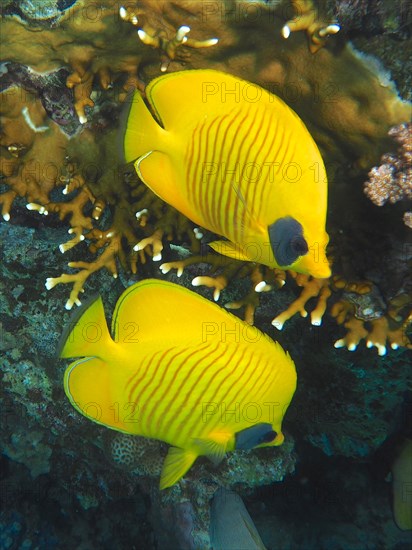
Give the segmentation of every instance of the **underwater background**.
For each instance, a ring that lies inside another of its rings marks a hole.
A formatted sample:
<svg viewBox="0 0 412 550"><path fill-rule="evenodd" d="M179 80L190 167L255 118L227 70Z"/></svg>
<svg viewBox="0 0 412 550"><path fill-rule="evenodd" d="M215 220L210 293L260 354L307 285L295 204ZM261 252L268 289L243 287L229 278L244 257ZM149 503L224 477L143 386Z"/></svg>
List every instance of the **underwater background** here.
<svg viewBox="0 0 412 550"><path fill-rule="evenodd" d="M412 400L411 395L411 234L411 5L404 0L303 0L247 0L35 1L2 1L0 85L1 260L0 329L1 414L0 549L110 548L165 549L240 548L295 549L406 549L412 546L411 523L400 528L393 511L397 501L412 506L411 447ZM64 394L63 377L67 362L58 358L59 343L79 302L100 293L108 320L123 289L145 278L160 278L191 288L197 277L197 293L222 305L240 306L233 312L279 341L295 362L299 384L283 422L285 441L281 446L229 453L218 466L201 457L177 485L160 492L159 478L167 447L165 443L112 431L79 415ZM329 192L326 229L330 237L327 253L332 267L331 279L318 279L214 254L208 245L214 238L159 198L139 180L132 165L121 161L119 134L128 93L164 73L200 68L219 70L250 81L281 97L302 119L320 149L328 174ZM232 545L220 540L222 530L232 535ZM218 488L228 491L223 503L218 500ZM245 532L259 532L246 545Z"/></svg>

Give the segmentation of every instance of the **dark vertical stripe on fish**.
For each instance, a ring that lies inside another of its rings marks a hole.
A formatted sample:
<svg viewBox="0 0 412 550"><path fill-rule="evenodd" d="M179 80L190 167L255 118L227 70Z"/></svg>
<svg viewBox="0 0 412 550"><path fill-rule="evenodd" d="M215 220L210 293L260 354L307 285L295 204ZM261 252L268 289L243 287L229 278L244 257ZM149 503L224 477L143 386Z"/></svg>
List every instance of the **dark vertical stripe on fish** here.
<svg viewBox="0 0 412 550"><path fill-rule="evenodd" d="M265 158L265 162L269 155L274 159L274 164L278 162L276 157L278 148L275 149L276 142L281 142L284 136L285 132L284 124L279 127L282 129L282 135L280 136L274 133L270 148L267 149L267 154ZM262 185L260 190L259 197L259 204L261 209L265 204L266 206L266 201L263 195L267 185ZM274 170L279 171L279 168L274 166Z"/></svg>
<svg viewBox="0 0 412 550"><path fill-rule="evenodd" d="M139 389L138 393L134 396L135 398L134 402L139 404L140 400L144 405L145 401L142 398L144 393L154 381L158 370L164 358L169 352L173 351L174 348L169 348L164 351L160 357L159 357L155 366L151 365L150 378L149 376L147 380Z"/></svg>
<svg viewBox="0 0 412 550"><path fill-rule="evenodd" d="M195 142L195 138L197 130L197 126L192 133L190 144L188 150L189 150L187 163L186 166L186 191L187 197L191 198L194 194L194 190L193 188L194 182L192 174L194 163L193 159L194 155Z"/></svg>
<svg viewBox="0 0 412 550"><path fill-rule="evenodd" d="M224 187L222 184L222 190L224 193L219 201L220 215L220 233L228 235L225 232L229 221L234 223L233 214L229 219L229 205L231 197L234 196L236 203L239 199L236 191L241 183L236 181L239 174L238 171L238 166L236 166L236 162L232 166L231 158L234 151L239 150L245 138L242 131L244 123L247 119L249 115L248 110L241 119L237 119L236 122L235 134L231 142L226 158L226 170L229 170L233 173L229 176L230 180L225 177L224 182ZM239 139L241 140L239 144Z"/></svg>
<svg viewBox="0 0 412 550"><path fill-rule="evenodd" d="M198 211L201 211L200 197L200 193L198 177L199 166L201 162L201 147L202 146L198 147L199 141L201 144L201 139L202 133L204 129L205 124L203 121L203 124L197 127L195 139L194 144L195 153L192 170L192 176L193 180L192 184L193 194L191 198L192 201Z"/></svg>
<svg viewBox="0 0 412 550"><path fill-rule="evenodd" d="M265 163L262 161L261 154L265 147L267 147L267 140L269 132L271 128L271 120L269 117L265 118L265 111L261 115L261 123L254 139L250 141L250 146L246 158L250 158L254 146L260 141L260 144L255 155L251 161L252 165L258 167L261 175L258 181L253 185L248 185L246 189L245 196L246 204L250 205L251 212L250 213L256 220L260 219L261 210L259 206L255 204L255 199L257 190L259 187L264 185L265 179L264 172L266 169ZM246 222L247 211L243 211L242 215L241 226L242 232L239 240L243 243L244 237L244 229ZM259 133L264 126L266 122L266 130L264 130L264 136ZM276 132L276 128L272 131Z"/></svg>
<svg viewBox="0 0 412 550"><path fill-rule="evenodd" d="M216 232L221 233L220 212L221 214L222 199L225 188L223 184L225 180L222 175L223 163L223 157L226 161L228 156L224 156L225 150L225 145L227 138L228 133L234 122L238 117L240 111L236 110L233 117L229 120L226 121L226 127L223 132L219 156L217 163L218 168L213 189L214 195L218 199L214 202L215 206L213 211L215 223ZM219 137L220 132L216 135ZM220 177L220 186L219 183L219 175Z"/></svg>
<svg viewBox="0 0 412 550"><path fill-rule="evenodd" d="M247 348L244 348L243 353L239 358L229 373L217 384L214 392L210 398L208 396L208 402L214 403L219 390L224 389L224 382L234 374L243 360ZM198 406L203 396L199 396L199 397L192 407L188 417L193 416L194 421L190 424L186 425L185 431L182 425L181 429L187 434L194 430L194 427L198 421L200 415L195 415L193 414ZM236 346L233 352L223 367L216 371L209 382L209 388L211 388L214 378L231 363L234 356L238 352L239 348ZM245 367L241 375L236 378L236 381L231 384L231 386L239 383L248 366L246 361ZM227 389L226 392L219 401L223 404L227 394ZM218 420L217 424L221 423Z"/></svg>
<svg viewBox="0 0 412 550"><path fill-rule="evenodd" d="M157 401L156 400L155 406L159 409L167 411L172 407L173 402L175 398L174 396L167 402L166 401L167 396L170 392L175 386L182 368L186 365L189 359L197 354L202 352L210 346L207 343L206 345L196 350L190 354L186 356L180 365L175 368L173 376L169 384L165 387L164 391ZM161 425L162 415L159 415L156 426L156 433L159 433L160 427ZM184 350L187 351L188 347ZM185 380L184 376L182 380ZM175 395L178 395L178 391L177 393Z"/></svg>
<svg viewBox="0 0 412 550"><path fill-rule="evenodd" d="M243 215L248 208L249 208L245 199L245 194L242 185L245 166L248 159L248 153L243 154L243 149L245 144L249 143L248 152L256 143L256 139L262 124L262 119L260 122L254 136L251 138L251 132L256 124L256 120L259 114L260 114L257 108L247 130L242 129L241 127L238 135L240 136L240 131L243 130L243 137L237 149L237 155L234 166L239 165L239 176L240 180L235 193L231 193L230 192L226 210L226 221L224 230L224 234L230 235L230 223L233 223L234 232L231 240L235 242L242 242L241 237L240 236L244 233L242 225L239 221L239 208L241 208ZM234 200L234 216L230 216L230 209L232 205L232 196ZM244 160L242 164L240 163L241 159Z"/></svg>
<svg viewBox="0 0 412 550"><path fill-rule="evenodd" d="M156 386L154 386L150 394L146 396L144 396L145 410L146 433L157 433L152 429L150 424L152 419L153 413L156 409L157 406L161 399L156 400L155 402L154 397L159 394L161 387L166 387L164 394L168 391L169 387L164 382L164 377L173 361L175 363L176 358L185 353L188 348L184 348L184 349L172 355L168 360L167 364L163 366L163 371L162 375L158 377L158 382ZM184 356L182 364L187 360ZM177 366L173 364L173 368L177 370ZM155 380L153 377L153 383Z"/></svg>
<svg viewBox="0 0 412 550"><path fill-rule="evenodd" d="M277 125L273 131L272 137L269 147L267 143L269 134L272 130L271 126L271 122L269 119L266 131L265 136L259 149L256 154L255 161L259 158L262 166L262 172L263 170L263 166L268 165L267 160L272 154L272 148L273 144L276 139ZM256 203L256 197L258 193L262 197L262 189L264 189L266 182L266 178L262 177L262 179L260 182L260 186L254 186L253 189L252 197L249 202L254 205L255 211L256 216L260 219L262 212L262 202ZM272 171L269 165L268 172L270 178ZM265 156L261 157L261 153L263 153L266 147Z"/></svg>
<svg viewBox="0 0 412 550"><path fill-rule="evenodd" d="M190 399L188 399L183 401L179 408L175 412L174 416L170 419L169 424L165 426L165 430L172 429L175 433L179 433L183 435L185 426L187 426L187 419L190 418L195 406L192 407L191 411L184 412L185 407L190 403ZM197 367L201 361L206 358L210 359L210 352L202 358L192 367L192 371L198 369L200 374L190 387L186 389L186 394L188 397L199 384L203 377L211 367L213 367L226 352L226 348L223 348L222 352L218 356L213 358L207 365L203 365L201 369ZM212 375L208 385L209 386L213 379L220 370L226 368L227 364L225 364ZM200 394L197 403L204 398L204 394ZM174 422L181 421L178 427L174 426Z"/></svg>
<svg viewBox="0 0 412 550"><path fill-rule="evenodd" d="M146 367L140 367L138 371L131 376L126 384L126 387L130 385L134 381L134 385L130 388L128 397L130 402L132 402L133 393L136 387L144 380L154 358L161 353L161 349L150 356L146 357Z"/></svg>
<svg viewBox="0 0 412 550"><path fill-rule="evenodd" d="M199 396L192 406L192 408L188 411L185 414L181 420L178 430L182 432L183 435L186 431L187 436L193 428L188 422L188 418L194 418L195 420L193 427L199 419L199 415L194 414L201 401L204 401L205 395L203 394L199 394ZM214 372L208 383L208 389L210 388L214 380L219 373L228 368L233 358L237 351L237 348L235 348L232 354L222 367ZM222 354L216 359L219 359L227 351L224 349ZM221 382L218 387L221 388L226 377ZM236 365L228 375L232 374L236 368ZM201 377L199 377L198 383Z"/></svg>
<svg viewBox="0 0 412 550"><path fill-rule="evenodd" d="M209 150L211 138L211 134L214 129L216 122L218 122L220 117L215 117L208 125L205 140L205 149L203 159L202 179L199 183L203 194L201 208L205 218L210 227L212 227L211 213L213 206L213 199L210 188L211 179L206 177L205 171L206 165L210 170L209 163L213 169L213 163L210 159L211 157Z"/></svg>
<svg viewBox="0 0 412 550"><path fill-rule="evenodd" d="M265 386L268 387L268 382L269 378L274 375L273 369L269 369L269 370L266 376L261 378L259 376L255 382L252 388L250 390L252 394L252 391L257 398L260 394L261 389ZM272 387L273 383L271 382L269 385ZM262 382L258 385L257 385L260 380Z"/></svg>

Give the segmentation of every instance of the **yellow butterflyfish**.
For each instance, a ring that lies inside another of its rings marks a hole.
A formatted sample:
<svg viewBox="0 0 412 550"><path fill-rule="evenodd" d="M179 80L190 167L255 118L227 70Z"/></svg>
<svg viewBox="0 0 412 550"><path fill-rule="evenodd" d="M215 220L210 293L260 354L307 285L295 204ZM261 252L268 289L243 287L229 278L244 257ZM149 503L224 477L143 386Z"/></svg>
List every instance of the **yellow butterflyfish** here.
<svg viewBox="0 0 412 550"><path fill-rule="evenodd" d="M313 139L298 115L279 98L259 86L222 72L211 70L190 70L164 75L152 81L146 88L146 102L137 90L131 98L124 140L125 160L133 162L138 175L151 190L197 224L228 239L211 243L212 248L223 254L237 259L258 262L273 268L281 267L323 278L331 276L325 250L329 238L325 230L327 203L327 177L320 153Z"/></svg>
<svg viewBox="0 0 412 550"><path fill-rule="evenodd" d="M72 324L63 339L61 358L78 357L65 371L64 384L66 395L77 410L92 421L122 432L160 440L171 445L163 466L160 483L161 488L172 486L187 472L197 458L202 455L218 461L229 451L279 445L283 442L282 420L296 388L296 373L293 361L280 345L263 333L197 294L173 283L148 278L128 288L119 298L112 318L112 337L108 331L101 297L97 298L80 313L80 318Z"/></svg>

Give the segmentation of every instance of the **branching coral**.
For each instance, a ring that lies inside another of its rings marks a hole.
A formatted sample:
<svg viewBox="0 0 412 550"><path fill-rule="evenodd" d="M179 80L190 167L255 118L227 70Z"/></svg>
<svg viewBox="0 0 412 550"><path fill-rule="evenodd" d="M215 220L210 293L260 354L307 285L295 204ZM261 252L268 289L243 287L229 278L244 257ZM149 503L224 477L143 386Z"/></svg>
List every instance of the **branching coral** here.
<svg viewBox="0 0 412 550"><path fill-rule="evenodd" d="M282 35L286 40L290 35L290 33L302 30L306 32L309 42L309 48L312 53L315 53L324 46L328 37L339 32L340 27L337 21L329 21L326 16L320 15L318 6L311 0L292 0L295 16L294 18L286 22L282 29Z"/></svg>
<svg viewBox="0 0 412 550"><path fill-rule="evenodd" d="M283 287L287 278L303 289L298 297L283 311L277 314L271 324L280 331L286 322L298 313L303 317L307 317L310 310L311 325L320 326L327 311L330 299L334 296L329 311L338 324L347 329L346 335L335 343L336 348L345 347L354 352L361 340L365 339L367 347L376 347L380 355L385 355L387 340L393 350L399 347L412 348L412 343L407 336L406 332L412 321L412 311L410 307L410 295L404 293L394 298L386 305L373 285L367 281L347 281L343 277L334 275L331 279L319 279L289 271L271 270L259 265L254 265L209 254L205 256L193 256L183 260L165 263L160 266L163 273L167 273L174 268L180 277L185 268L196 263L207 263L213 266L209 274L196 277L191 281L193 286L205 286L213 289L213 297L215 301L219 300L221 291L225 289L233 278L249 278L252 284L248 293L238 300L224 304L227 309L245 308L243 316L246 322L253 324L255 312L260 303L260 293ZM311 299L316 299L315 307L310 303Z"/></svg>
<svg viewBox="0 0 412 550"><path fill-rule="evenodd" d="M381 206L388 202L393 204L400 201L412 199L412 123L404 123L393 127L389 130L388 134L400 144L397 155L389 153L385 154L381 157L381 165L378 167L373 167L369 173L369 179L365 184L364 189L365 193L377 206ZM412 212L406 212L404 215L404 221L406 225L412 228Z"/></svg>
<svg viewBox="0 0 412 550"><path fill-rule="evenodd" d="M124 8L112 0L102 0L91 7L78 1L50 26L29 25L20 18L8 16L2 20L3 60L26 68L19 76L20 88L8 88L2 95L0 109L2 127L0 169L9 188L0 198L4 220L9 220L14 198L24 197L30 209L69 221L71 238L59 247L65 252L85 241L96 258L90 261L72 261L68 266L78 271L48 279L48 288L64 282L74 285L66 307L79 303L79 295L90 275L104 266L115 277L119 268L117 262L134 273L146 258L160 259L165 240L188 243L193 251L199 250L200 229L194 234L190 223L151 193L118 158L114 134L118 125L119 107L129 88L144 88L144 83L161 71L208 67L231 72L261 85L283 97L304 119L330 162L361 167L369 164L385 150L387 129L405 119L409 106L401 101L388 83L348 46L343 46L338 57L327 45L325 39L339 29L332 19L311 0L290 2L294 13L288 19L278 2L247 2L242 0L206 3L178 0L166 3L149 0L127 3ZM232 278L250 276L253 285L245 297L228 303L226 307L245 308L245 318L252 324L260 293L283 286L287 274L279 269L273 273L261 266L226 261L211 255L162 265L163 272L199 261L209 261L214 267L214 273L194 278L194 283L212 287L216 300ZM72 92L73 105L81 124L70 138L64 134L64 109L58 104L60 126L49 119L51 107L37 87L24 86L29 74L52 72L65 73L65 84ZM315 323L320 323L331 289L330 283L289 274L303 290L301 296L273 320L282 324L296 312L306 315L306 304L311 297L319 300L312 317ZM282 37L299 30L306 30L312 53L325 46L316 56L309 53L303 33L296 32L286 43ZM110 105L111 121L102 122L105 105ZM296 89L296 94L291 99L289 91ZM323 89L318 85L321 73Z"/></svg>

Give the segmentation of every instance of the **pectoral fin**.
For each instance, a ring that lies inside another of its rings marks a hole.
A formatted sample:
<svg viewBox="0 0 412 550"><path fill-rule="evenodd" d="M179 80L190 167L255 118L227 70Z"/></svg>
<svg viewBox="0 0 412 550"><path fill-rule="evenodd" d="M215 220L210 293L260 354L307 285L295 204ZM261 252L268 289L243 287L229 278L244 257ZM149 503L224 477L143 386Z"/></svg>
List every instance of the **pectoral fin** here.
<svg viewBox="0 0 412 550"><path fill-rule="evenodd" d="M191 467L199 455L191 451L190 451L175 447L171 447L168 452L163 465L160 482L160 490L170 487L179 481Z"/></svg>
<svg viewBox="0 0 412 550"><path fill-rule="evenodd" d="M194 441L199 449L199 455L204 455L208 457L214 464L219 464L224 457L226 453L227 449L227 444L231 434L225 434L221 437L220 434L216 437L211 439L207 439L195 438Z"/></svg>
<svg viewBox="0 0 412 550"><path fill-rule="evenodd" d="M244 253L240 247L229 241L214 241L208 244L212 249L221 254L228 257L241 261L252 261Z"/></svg>

